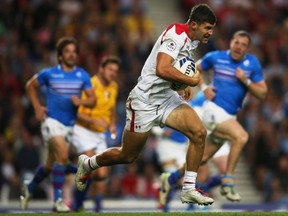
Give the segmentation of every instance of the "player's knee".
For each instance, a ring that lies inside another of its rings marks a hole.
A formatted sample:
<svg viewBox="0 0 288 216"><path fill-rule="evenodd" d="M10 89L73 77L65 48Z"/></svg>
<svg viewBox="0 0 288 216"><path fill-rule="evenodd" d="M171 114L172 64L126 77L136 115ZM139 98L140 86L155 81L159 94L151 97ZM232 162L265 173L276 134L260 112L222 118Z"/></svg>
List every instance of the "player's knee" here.
<svg viewBox="0 0 288 216"><path fill-rule="evenodd" d="M62 164L66 164L68 160L69 157L67 152L67 155L64 151L63 153L57 156L57 162L58 162Z"/></svg>
<svg viewBox="0 0 288 216"><path fill-rule="evenodd" d="M127 157L126 156L124 160L126 164L130 164L136 161L138 157L139 156L132 156L134 155Z"/></svg>
<svg viewBox="0 0 288 216"><path fill-rule="evenodd" d="M203 145L203 149L205 145L205 141L207 133L206 128L205 130L204 126L199 126L196 130L192 131L191 132L189 138L191 142L196 144Z"/></svg>
<svg viewBox="0 0 288 216"><path fill-rule="evenodd" d="M122 163L127 164L128 164L132 163L136 161L138 157L138 155L130 154L123 154L122 152L121 157L121 159Z"/></svg>
<svg viewBox="0 0 288 216"><path fill-rule="evenodd" d="M249 136L247 132L245 131L240 132L242 133L238 133L237 138L237 142L242 146L243 146L248 142Z"/></svg>
<svg viewBox="0 0 288 216"><path fill-rule="evenodd" d="M121 163L125 164L129 164L135 162L138 158L140 152L136 150L127 149L127 148L120 147L119 150L118 155L121 162Z"/></svg>

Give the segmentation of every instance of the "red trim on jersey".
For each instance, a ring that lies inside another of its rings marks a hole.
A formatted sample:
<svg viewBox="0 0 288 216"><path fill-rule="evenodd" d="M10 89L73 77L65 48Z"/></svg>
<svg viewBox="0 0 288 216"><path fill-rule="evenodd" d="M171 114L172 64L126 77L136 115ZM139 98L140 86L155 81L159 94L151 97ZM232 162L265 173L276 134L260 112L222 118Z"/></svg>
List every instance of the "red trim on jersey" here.
<svg viewBox="0 0 288 216"><path fill-rule="evenodd" d="M132 112L132 114L130 126L130 131L132 132L136 132L134 131L135 121L135 112L132 107L132 101L130 98L129 107Z"/></svg>
<svg viewBox="0 0 288 216"><path fill-rule="evenodd" d="M163 38L170 29L175 26L175 30L176 34L180 35L181 34L184 32L187 34L188 37L188 24L184 24L174 23L167 27L163 35L161 41L161 45L163 42ZM186 38L185 42L185 44L187 40Z"/></svg>
<svg viewBox="0 0 288 216"><path fill-rule="evenodd" d="M192 182L184 181L183 184L195 184L195 182Z"/></svg>

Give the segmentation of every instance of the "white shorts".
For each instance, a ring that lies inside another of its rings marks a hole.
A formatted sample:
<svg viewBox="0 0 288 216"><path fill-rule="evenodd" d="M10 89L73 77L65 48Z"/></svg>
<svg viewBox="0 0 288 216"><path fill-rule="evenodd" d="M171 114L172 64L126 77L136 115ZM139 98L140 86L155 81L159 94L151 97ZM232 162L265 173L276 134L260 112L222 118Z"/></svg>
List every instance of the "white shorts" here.
<svg viewBox="0 0 288 216"><path fill-rule="evenodd" d="M228 141L225 141L225 142L220 148L213 156L213 158L222 157L220 156L225 156L229 155L230 151L230 145Z"/></svg>
<svg viewBox="0 0 288 216"><path fill-rule="evenodd" d="M203 107L202 121L204 125L208 131L208 135L210 133L216 128L217 124L221 123L229 119L236 119L236 115L232 115L228 113L222 108L214 103L208 100L204 102Z"/></svg>
<svg viewBox="0 0 288 216"><path fill-rule="evenodd" d="M95 153L100 153L107 149L107 144L106 140L105 133L95 132L78 125L75 125L73 129L73 133L72 144L75 146L77 154L80 154L85 152L89 150L95 150Z"/></svg>
<svg viewBox="0 0 288 216"><path fill-rule="evenodd" d="M183 143L178 143L168 138L160 138L156 146L156 150L158 157L160 163L163 163L167 161L175 160L178 166L181 167L186 161L186 155L188 143L188 141L187 141Z"/></svg>
<svg viewBox="0 0 288 216"><path fill-rule="evenodd" d="M149 131L154 126L164 126L167 118L172 111L176 108L182 104L187 104L187 102L174 91L166 92L172 96L167 100L159 101L159 105L148 104L140 100L133 89L130 93L126 103L126 122L125 129L132 132L138 132L143 133Z"/></svg>
<svg viewBox="0 0 288 216"><path fill-rule="evenodd" d="M73 131L73 127L71 126L66 126L61 123L57 120L47 117L41 124L41 131L45 144L47 144L50 139L56 136L63 136L68 144L70 144L72 139Z"/></svg>
<svg viewBox="0 0 288 216"><path fill-rule="evenodd" d="M200 119L202 119L203 113L203 107L197 106L193 106L195 107L192 107Z"/></svg>

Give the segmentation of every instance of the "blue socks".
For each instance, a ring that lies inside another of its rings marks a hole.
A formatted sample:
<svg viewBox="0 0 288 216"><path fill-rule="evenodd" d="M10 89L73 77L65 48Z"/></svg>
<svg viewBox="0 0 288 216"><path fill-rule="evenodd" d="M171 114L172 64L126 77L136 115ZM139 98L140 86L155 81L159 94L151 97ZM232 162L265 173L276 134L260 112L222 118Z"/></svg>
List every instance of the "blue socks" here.
<svg viewBox="0 0 288 216"><path fill-rule="evenodd" d="M87 199L86 195L87 197L87 192L92 181L89 178L87 181L87 185L85 190L81 192L82 191L80 191L75 188L74 195L74 201L72 207L74 211L77 211L81 209L82 207L83 209L83 204L86 199Z"/></svg>
<svg viewBox="0 0 288 216"><path fill-rule="evenodd" d="M55 163L53 166L52 176L52 180L54 192L54 201L56 201L60 198L62 198L62 191L63 185L65 181L65 172L66 166L64 165L60 165Z"/></svg>
<svg viewBox="0 0 288 216"><path fill-rule="evenodd" d="M103 196L101 195L96 195L94 198L95 208L95 212L101 212L102 210L102 204Z"/></svg>
<svg viewBox="0 0 288 216"><path fill-rule="evenodd" d="M197 183L197 187L201 187L199 188L201 189L206 192L207 192L213 188L221 184L221 177L220 175L216 175L211 177L207 180L208 181L202 184L202 185Z"/></svg>
<svg viewBox="0 0 288 216"><path fill-rule="evenodd" d="M70 163L66 165L65 170L65 174L76 174L77 170L78 169L76 164Z"/></svg>
<svg viewBox="0 0 288 216"><path fill-rule="evenodd" d="M182 176L180 172L178 171L180 170L175 170L175 171L171 173L168 179L169 184L172 186L176 185L179 180L180 180Z"/></svg>
<svg viewBox="0 0 288 216"><path fill-rule="evenodd" d="M36 169L35 174L31 182L29 183L28 188L29 192L32 193L33 193L33 192L38 185L48 176L49 176L49 175L51 171L46 169L43 165L41 165Z"/></svg>

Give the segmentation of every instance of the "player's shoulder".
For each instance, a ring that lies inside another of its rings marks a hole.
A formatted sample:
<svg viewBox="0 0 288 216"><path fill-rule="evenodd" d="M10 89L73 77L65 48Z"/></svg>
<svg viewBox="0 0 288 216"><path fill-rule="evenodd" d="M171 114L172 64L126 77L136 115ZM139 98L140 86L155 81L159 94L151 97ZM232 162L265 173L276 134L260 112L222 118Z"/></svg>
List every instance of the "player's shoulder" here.
<svg viewBox="0 0 288 216"><path fill-rule="evenodd" d="M257 62L259 61L257 57L254 55L250 53L247 53L246 55L246 59Z"/></svg>
<svg viewBox="0 0 288 216"><path fill-rule="evenodd" d="M57 65L53 66L47 67L46 68L42 68L39 72L39 74L42 73L40 74L46 73L50 73L54 72L58 70Z"/></svg>
<svg viewBox="0 0 288 216"><path fill-rule="evenodd" d="M80 67L77 66L74 71L76 72L76 76L79 77L85 77L90 79L90 75L84 68Z"/></svg>
<svg viewBox="0 0 288 216"><path fill-rule="evenodd" d="M82 67L76 66L76 67L75 71L88 74L88 72Z"/></svg>
<svg viewBox="0 0 288 216"><path fill-rule="evenodd" d="M98 76L97 75L93 75L91 78L91 82L94 83L98 83L99 81Z"/></svg>
<svg viewBox="0 0 288 216"><path fill-rule="evenodd" d="M118 85L116 81L112 81L110 84L110 86L114 89L118 89Z"/></svg>
<svg viewBox="0 0 288 216"><path fill-rule="evenodd" d="M188 35L188 25L186 24L178 23L174 23L172 24L171 24L165 29L164 36L166 35L168 36L181 37L185 37L185 39Z"/></svg>

